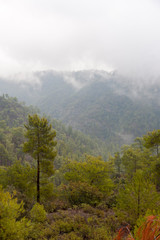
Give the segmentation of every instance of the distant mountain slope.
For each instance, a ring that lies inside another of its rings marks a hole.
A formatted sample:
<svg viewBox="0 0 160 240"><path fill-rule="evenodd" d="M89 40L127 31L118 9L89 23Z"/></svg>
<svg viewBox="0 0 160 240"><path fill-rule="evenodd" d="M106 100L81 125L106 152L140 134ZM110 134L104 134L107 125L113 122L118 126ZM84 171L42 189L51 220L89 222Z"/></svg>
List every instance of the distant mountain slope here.
<svg viewBox="0 0 160 240"><path fill-rule="evenodd" d="M90 135L93 137L97 137L108 142L115 142L121 144L126 143L130 143L135 137L140 136L150 130L160 128L160 85L157 83L149 85L138 84L133 81L129 81L116 73L108 73L104 71L91 71L68 72L56 72L52 71L40 72L35 73L35 76L40 80L39 85L33 85L26 83L10 83L5 83L2 79L0 82L1 93L6 92L12 95L19 97L19 99L24 100L28 103L37 105L41 110L55 118L60 119L65 123Z"/></svg>
<svg viewBox="0 0 160 240"><path fill-rule="evenodd" d="M101 82L95 82L88 86L80 90L77 94L71 97L68 102L64 105L62 110L63 114L59 116L64 122L69 124L93 136L96 136L103 139L106 139L116 135L122 136L122 138L128 135L132 135L134 138L143 134L147 131L160 127L160 109L159 105L156 101L156 98L154 101L150 101L144 97L142 98L132 98L132 96L117 93L115 88L112 88L109 83Z"/></svg>
<svg viewBox="0 0 160 240"><path fill-rule="evenodd" d="M37 109L32 107L28 107L18 102L17 98L12 98L7 95L2 95L4 96L0 96L0 122L5 122L6 126L11 127L23 127L25 122L27 121L28 115L29 114L33 114L31 113L36 112Z"/></svg>
<svg viewBox="0 0 160 240"><path fill-rule="evenodd" d="M37 109L32 107L28 107L18 102L16 98L12 98L7 95L2 95L4 96L0 96L0 165L9 165L13 163L16 159L20 159L25 160L25 156L22 150L22 143L25 141L24 136L24 125L27 121L28 115L37 112ZM68 158L76 160L80 160L86 154L97 156L101 155L105 159L107 159L109 151L114 151L116 150L115 146L111 143L108 145L98 139L90 137L76 130L73 130L72 127L67 127L59 121L53 119L48 117L49 121L51 122L52 126L56 131L57 135L56 137L57 141L56 150L57 148L56 167L60 166L62 159Z"/></svg>

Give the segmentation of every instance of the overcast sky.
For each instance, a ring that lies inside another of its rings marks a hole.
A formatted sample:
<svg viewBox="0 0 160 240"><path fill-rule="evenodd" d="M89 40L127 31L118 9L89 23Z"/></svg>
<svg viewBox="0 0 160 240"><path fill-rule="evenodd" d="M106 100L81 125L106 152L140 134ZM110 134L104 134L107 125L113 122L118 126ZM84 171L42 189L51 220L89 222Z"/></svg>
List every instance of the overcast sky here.
<svg viewBox="0 0 160 240"><path fill-rule="evenodd" d="M116 69L122 74L128 74L140 76L156 76L160 75L160 0L0 0L0 76L7 76L19 72L51 69L58 70L100 69L109 70Z"/></svg>

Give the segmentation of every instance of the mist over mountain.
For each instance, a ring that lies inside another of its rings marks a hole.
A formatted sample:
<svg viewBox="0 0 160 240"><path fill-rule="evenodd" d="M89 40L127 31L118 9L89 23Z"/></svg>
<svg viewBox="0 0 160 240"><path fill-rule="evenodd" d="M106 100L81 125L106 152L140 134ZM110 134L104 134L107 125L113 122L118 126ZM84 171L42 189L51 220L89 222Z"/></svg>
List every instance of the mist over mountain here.
<svg viewBox="0 0 160 240"><path fill-rule="evenodd" d="M142 81L134 81L121 76L116 72L109 72L94 70L85 70L83 71L68 72L46 71L33 73L33 77L39 80L33 83L30 81L16 81L16 77L13 81L6 81L3 79L0 80L0 94L6 93L12 96L16 96L22 101L39 107L41 111L55 118L62 120L65 124L70 125L74 128L92 136L97 137L105 141L109 139L117 141L121 144L126 143L130 143L135 137L143 135L147 131L154 129L160 128L160 84L156 81L151 81L147 83Z"/></svg>

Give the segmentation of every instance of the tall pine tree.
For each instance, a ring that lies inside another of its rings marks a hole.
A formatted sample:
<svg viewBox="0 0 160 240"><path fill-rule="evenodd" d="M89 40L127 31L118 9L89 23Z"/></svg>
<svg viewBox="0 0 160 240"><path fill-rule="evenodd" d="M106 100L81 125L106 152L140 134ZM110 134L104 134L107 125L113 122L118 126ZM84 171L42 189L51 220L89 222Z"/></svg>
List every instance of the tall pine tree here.
<svg viewBox="0 0 160 240"><path fill-rule="evenodd" d="M37 202L40 202L40 180L42 176L49 177L53 174L53 162L56 155L56 152L54 147L56 146L56 142L54 139L56 135L56 132L54 131L46 118L41 118L36 114L32 115L29 115L28 120L28 124L25 125L26 131L25 136L28 140L29 141L25 142L23 148L24 152L29 153L37 162Z"/></svg>

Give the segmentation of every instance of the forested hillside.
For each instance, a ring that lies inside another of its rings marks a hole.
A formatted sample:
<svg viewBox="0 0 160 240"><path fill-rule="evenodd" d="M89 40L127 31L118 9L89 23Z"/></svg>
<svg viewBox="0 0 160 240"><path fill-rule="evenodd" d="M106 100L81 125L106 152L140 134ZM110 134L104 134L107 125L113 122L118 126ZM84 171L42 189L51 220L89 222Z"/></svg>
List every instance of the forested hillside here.
<svg viewBox="0 0 160 240"><path fill-rule="evenodd" d="M1 214L0 223L0 239L4 240L8 239L13 240L42 240L46 239L63 240L81 240L85 239L92 240L108 240L128 238L135 236L135 239L140 240L146 234L152 234L152 240L159 236L160 206L160 166L159 162L160 158L159 152L160 144L160 130L156 130L147 133L143 136L135 139L134 144L123 146L119 152L109 156L107 161L96 154L100 151L98 142L74 130L70 127L66 127L60 122L35 114L37 110L32 107L27 107L19 103L16 98L12 98L7 96L1 96L0 101L1 110L0 115L0 209ZM45 133L45 127L47 124L50 133L57 131L57 138L54 137L54 156L50 155L51 147L51 143L47 141L49 135ZM41 159L40 166L40 197L37 204L37 162L36 154L38 153ZM36 139L42 133L43 137ZM50 122L53 127L51 130ZM48 164L55 164L52 166Z"/></svg>
<svg viewBox="0 0 160 240"><path fill-rule="evenodd" d="M28 107L23 104L19 103L16 98L12 98L7 95L0 96L0 134L1 164L6 165L10 165L15 160L20 158L24 160L24 155L21 149L21 146L24 140L24 125L26 122L29 114L37 113L40 111L36 108L32 107L33 106ZM57 148L58 154L55 163L58 162L57 167L63 159L68 157L72 159L76 159L83 158L85 154L91 154L97 156L102 155L106 160L111 150L113 152L117 147L112 143L108 145L98 139L94 138L90 138L89 136L85 135L79 131L73 130L71 126L67 127L59 121L50 118L50 122L57 133Z"/></svg>
<svg viewBox="0 0 160 240"><path fill-rule="evenodd" d="M12 96L17 96L21 101L25 100L26 102L37 106L45 113L53 118L60 119L64 123L72 126L73 129L78 129L92 137L96 137L104 141L109 145L111 143L121 145L132 142L135 137L143 135L147 131L160 128L160 110L159 106L160 102L160 86L156 83L145 84L134 81L134 85L130 80L118 75L116 72L108 73L104 71L89 71L70 72L58 72L50 71L33 73L37 80L36 84L30 84L26 82L12 83L6 82L1 79L0 84L2 93L8 93Z"/></svg>

